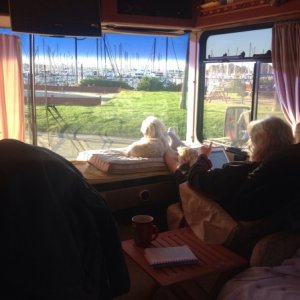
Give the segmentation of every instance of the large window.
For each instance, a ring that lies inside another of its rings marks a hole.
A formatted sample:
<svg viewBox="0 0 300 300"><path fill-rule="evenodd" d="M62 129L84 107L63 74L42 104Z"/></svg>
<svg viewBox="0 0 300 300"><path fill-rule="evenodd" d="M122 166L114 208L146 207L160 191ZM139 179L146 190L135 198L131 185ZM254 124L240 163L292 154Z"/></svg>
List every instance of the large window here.
<svg viewBox="0 0 300 300"><path fill-rule="evenodd" d="M167 127L173 127L183 140L186 134L186 105L181 94L187 54L188 35L175 37L110 34L105 34L100 38L66 38L21 34L27 127L26 135L28 143L35 143L41 146L49 148L69 159L75 159L80 151L95 149L103 149L124 147L141 137L140 129L142 121L149 115L154 115L161 119ZM17 34L7 30L0 30L5 34Z"/></svg>
<svg viewBox="0 0 300 300"><path fill-rule="evenodd" d="M273 71L271 59L271 40L272 30L270 26L265 28L245 29L230 31L209 32L202 35L200 42L201 55L200 86L199 96L200 102L198 114L198 138L201 140L210 140L228 146L243 148L247 146L248 137L247 134L247 125L251 120L263 118L267 115L276 115L283 117L281 109L278 103L274 84Z"/></svg>

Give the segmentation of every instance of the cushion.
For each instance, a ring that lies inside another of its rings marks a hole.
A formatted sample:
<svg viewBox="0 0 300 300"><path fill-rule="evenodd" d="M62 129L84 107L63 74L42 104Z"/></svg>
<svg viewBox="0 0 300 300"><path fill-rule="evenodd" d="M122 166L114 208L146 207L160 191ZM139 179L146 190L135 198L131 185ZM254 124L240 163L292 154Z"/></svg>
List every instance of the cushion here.
<svg viewBox="0 0 300 300"><path fill-rule="evenodd" d="M237 222L217 203L199 192L194 190L186 182L179 185L179 189L185 220L198 238L207 243L216 244L224 244L231 235L239 226Z"/></svg>
<svg viewBox="0 0 300 300"><path fill-rule="evenodd" d="M87 161L95 167L100 170L107 173L112 174L131 174L147 172L151 172L162 171L164 172L168 170L163 157L144 158L140 157L129 157L124 154L124 149L111 149L107 150L89 150L80 152L77 158L78 161Z"/></svg>
<svg viewBox="0 0 300 300"><path fill-rule="evenodd" d="M254 248L252 253L250 262L251 266L273 266L281 264L283 260L288 258L292 256L300 246L300 233L290 233L282 231L280 232L274 233L266 236L257 243Z"/></svg>
<svg viewBox="0 0 300 300"><path fill-rule="evenodd" d="M174 203L168 206L167 211L167 219L168 229L171 230L177 229L182 227L184 223L184 217L183 212L181 206L181 204L177 202L178 203Z"/></svg>

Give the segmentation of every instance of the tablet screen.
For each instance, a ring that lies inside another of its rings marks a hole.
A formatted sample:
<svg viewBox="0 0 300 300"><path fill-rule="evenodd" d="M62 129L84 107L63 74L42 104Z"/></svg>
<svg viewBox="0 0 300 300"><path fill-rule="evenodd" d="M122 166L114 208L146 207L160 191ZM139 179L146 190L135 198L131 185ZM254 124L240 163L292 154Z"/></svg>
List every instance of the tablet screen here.
<svg viewBox="0 0 300 300"><path fill-rule="evenodd" d="M212 163L212 169L218 168L222 168L224 164L229 162L229 160L227 156L224 148L213 148L211 153L209 157Z"/></svg>

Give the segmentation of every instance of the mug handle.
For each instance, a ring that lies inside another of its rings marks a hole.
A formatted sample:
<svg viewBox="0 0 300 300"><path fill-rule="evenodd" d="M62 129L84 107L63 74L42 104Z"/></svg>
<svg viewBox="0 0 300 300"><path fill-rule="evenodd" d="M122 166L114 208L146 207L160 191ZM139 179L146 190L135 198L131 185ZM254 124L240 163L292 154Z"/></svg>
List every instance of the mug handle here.
<svg viewBox="0 0 300 300"><path fill-rule="evenodd" d="M158 236L159 232L158 227L156 225L152 225L153 231L153 233L151 241L155 240Z"/></svg>

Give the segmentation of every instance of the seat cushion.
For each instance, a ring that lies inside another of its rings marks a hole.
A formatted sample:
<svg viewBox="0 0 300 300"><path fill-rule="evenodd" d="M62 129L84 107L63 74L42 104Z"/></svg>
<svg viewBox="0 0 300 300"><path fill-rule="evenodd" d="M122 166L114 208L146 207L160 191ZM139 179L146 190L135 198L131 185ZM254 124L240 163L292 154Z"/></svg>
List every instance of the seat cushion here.
<svg viewBox="0 0 300 300"><path fill-rule="evenodd" d="M278 265L285 259L291 257L300 246L300 233L293 233L281 231L266 236L257 243L256 244L252 252L251 258L250 262L251 266L274 266Z"/></svg>
<svg viewBox="0 0 300 300"><path fill-rule="evenodd" d="M217 298L217 300L250 300L254 299L275 300L285 300L283 299L293 300L300 299L300 249L298 249L296 253L292 258L284 260L281 265L270 267L252 267L247 269L228 281L222 289Z"/></svg>
<svg viewBox="0 0 300 300"><path fill-rule="evenodd" d="M224 244L236 229L239 225L220 205L206 196L194 190L186 182L179 185L179 190L185 219L187 223L192 229L196 236L206 243L219 244Z"/></svg>

